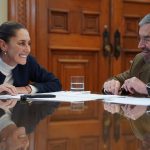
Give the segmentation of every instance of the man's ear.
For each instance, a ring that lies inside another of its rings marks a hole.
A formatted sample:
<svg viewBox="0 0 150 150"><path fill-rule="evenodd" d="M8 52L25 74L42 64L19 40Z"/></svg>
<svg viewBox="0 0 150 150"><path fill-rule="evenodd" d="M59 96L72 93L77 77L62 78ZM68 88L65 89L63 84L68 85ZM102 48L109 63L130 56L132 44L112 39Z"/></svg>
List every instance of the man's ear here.
<svg viewBox="0 0 150 150"><path fill-rule="evenodd" d="M7 52L7 45L5 41L1 39L0 40L0 48L3 52Z"/></svg>

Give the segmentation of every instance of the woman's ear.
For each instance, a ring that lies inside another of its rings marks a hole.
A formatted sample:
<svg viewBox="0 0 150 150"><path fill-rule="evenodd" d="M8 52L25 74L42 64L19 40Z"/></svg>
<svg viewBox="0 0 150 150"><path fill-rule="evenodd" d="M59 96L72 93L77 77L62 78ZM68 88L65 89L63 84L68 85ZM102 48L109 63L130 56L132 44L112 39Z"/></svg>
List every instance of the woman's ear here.
<svg viewBox="0 0 150 150"><path fill-rule="evenodd" d="M1 39L0 40L0 48L3 52L7 52L7 45L5 41Z"/></svg>

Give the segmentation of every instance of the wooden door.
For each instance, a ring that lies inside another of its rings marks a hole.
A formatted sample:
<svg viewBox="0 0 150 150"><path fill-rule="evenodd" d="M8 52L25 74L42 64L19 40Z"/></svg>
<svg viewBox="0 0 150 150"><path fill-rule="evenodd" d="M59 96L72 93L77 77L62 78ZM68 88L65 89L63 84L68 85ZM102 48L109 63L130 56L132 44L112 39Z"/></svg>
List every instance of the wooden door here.
<svg viewBox="0 0 150 150"><path fill-rule="evenodd" d="M9 0L9 18L12 19L18 20L23 23L28 27L31 34L32 42L33 55L35 55L39 62L49 70L54 72L58 76L62 83L64 90L70 90L70 77L74 75L81 75L85 76L85 90L89 90L93 92L100 92L104 81L111 76L119 73L128 68L135 54L139 52L137 45L138 22L142 16L149 12L150 0L68 0ZM138 142L134 136L126 119L121 118L121 121L118 115L111 115L103 111L103 104L100 102L86 102L82 108L77 111L72 110L70 103L63 103L53 115L48 117L40 123L35 133L35 146L32 145L31 149L40 150L104 150L115 149L124 150L128 149L131 150L139 148ZM120 56L114 57L115 48L114 43L114 33L118 30L120 33ZM107 37L108 51L107 55L104 56L104 27L106 27L109 34Z"/></svg>
<svg viewBox="0 0 150 150"><path fill-rule="evenodd" d="M38 14L37 19L38 25L42 31L37 33L38 41L43 41L38 43L38 48L44 50L37 53L37 56L40 61L45 64L48 64L48 69L53 71L60 79L62 81L63 89L68 91L70 88L70 82L71 76L81 76L81 75L85 77L85 90L89 90L93 92L99 92L101 88L102 81L101 79L105 77L104 74L101 74L103 68L99 67L103 58L101 49L102 43L102 39L104 23L108 23L108 13L105 13L105 11L109 11L109 0L102 1L96 0L93 1L89 0L78 0L74 1L68 0L56 0L42 1L38 0ZM48 121L47 150L52 150L56 149L61 150L79 150L83 149L96 150L108 148L108 146L103 141L103 107L101 103L95 102L88 102L84 104L84 108L77 111L72 109L70 103L62 103L58 110L50 117L49 116ZM39 146L37 145L36 149L40 150ZM43 36L43 33L47 38L46 40ZM42 60L42 56L47 59Z"/></svg>

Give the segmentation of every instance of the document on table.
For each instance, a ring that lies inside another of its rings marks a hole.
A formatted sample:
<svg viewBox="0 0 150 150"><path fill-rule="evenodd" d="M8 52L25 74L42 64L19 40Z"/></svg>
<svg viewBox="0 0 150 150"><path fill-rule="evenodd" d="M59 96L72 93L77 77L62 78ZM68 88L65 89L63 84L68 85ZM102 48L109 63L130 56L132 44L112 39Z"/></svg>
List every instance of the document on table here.
<svg viewBox="0 0 150 150"><path fill-rule="evenodd" d="M102 100L106 98L120 97L117 95L108 95L96 94L92 94L86 91L80 92L63 91L62 91L58 92L55 92L49 93L57 96L54 98L34 98L33 100L39 101L43 100L41 101L52 101L67 102L76 102L87 101Z"/></svg>
<svg viewBox="0 0 150 150"><path fill-rule="evenodd" d="M123 97L118 97L114 98L116 97L112 98L104 99L104 103L105 102L109 103L122 104L137 105L150 106L150 98L142 97L135 97L125 96L121 96Z"/></svg>
<svg viewBox="0 0 150 150"><path fill-rule="evenodd" d="M37 96L39 94L40 96L39 98L32 98L27 98L27 100L34 101L50 101L67 102L73 102L90 101L94 101L96 100L105 102L109 103L124 104L137 105L141 105L150 106L150 98L136 97L125 96L113 95L94 94L92 94L88 91L79 92L63 91L58 91L60 92L43 93L39 93L35 94L31 95L33 96L35 95ZM0 95L0 99L15 99L20 100L20 99L23 94L20 94L15 96L7 95ZM41 98L41 94L42 95L45 95L43 94L49 95L47 94L54 95L55 95L55 97L47 98Z"/></svg>
<svg viewBox="0 0 150 150"><path fill-rule="evenodd" d="M86 101L99 100L97 99L102 100L106 98L120 97L117 95L107 95L97 94L93 94L89 93L89 91L78 92L64 91L59 91L59 92L43 93L31 94L31 96L35 96L34 95L37 97L37 95L41 95L38 98L29 98L29 100L36 101L52 101L67 102L71 102ZM16 99L20 100L21 96L23 96L23 94L20 94L15 96L7 95L0 95L0 99ZM51 95L55 95L55 97L47 98L48 97L44 98L41 98L43 94L43 97L46 93L46 95L50 94Z"/></svg>

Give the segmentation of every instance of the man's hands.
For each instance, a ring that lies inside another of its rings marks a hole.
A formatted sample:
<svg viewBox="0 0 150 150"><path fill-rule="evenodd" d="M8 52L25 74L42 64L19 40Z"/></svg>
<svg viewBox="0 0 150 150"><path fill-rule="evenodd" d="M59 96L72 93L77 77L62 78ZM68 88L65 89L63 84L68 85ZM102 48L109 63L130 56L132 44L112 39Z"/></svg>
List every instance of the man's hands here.
<svg viewBox="0 0 150 150"><path fill-rule="evenodd" d="M116 113L121 113L126 117L130 119L135 120L139 118L146 112L147 108L147 106L141 106L125 105L124 106L122 105L116 104L104 103L104 110L105 110L113 114Z"/></svg>
<svg viewBox="0 0 150 150"><path fill-rule="evenodd" d="M4 128L0 134L1 141L2 141L4 146L6 150L16 150L20 149L23 150L27 150L27 149L29 145L29 141L27 136L25 132L25 128L23 127L18 128L14 125L9 125L8 127Z"/></svg>
<svg viewBox="0 0 150 150"><path fill-rule="evenodd" d="M148 92L146 88L146 84L137 78L135 77L131 77L133 78L130 78L124 81L124 84L121 86L119 81L113 79L105 82L103 88L104 86L104 91L106 91L112 94L116 95L121 94L119 93L120 89L123 89L128 92L134 95L134 94L138 94L136 93L143 95L148 95Z"/></svg>
<svg viewBox="0 0 150 150"><path fill-rule="evenodd" d="M116 80L113 79L105 82L103 88L104 86L104 91L106 91L112 94L119 95L121 90L119 89L123 89L128 92L134 95L138 94L136 93L143 95L148 95L147 89L146 88L146 84L142 82L142 81L135 77L132 77L132 78L125 80L124 84L121 86L120 82ZM136 106L126 105L122 106L118 104L113 104L105 103L104 105L104 109L109 112L113 114L116 113L120 113L122 109L122 111L124 116L131 119L135 120L142 116L146 111L147 107L145 106Z"/></svg>
<svg viewBox="0 0 150 150"><path fill-rule="evenodd" d="M122 111L123 109L124 115L124 116L133 120L135 120L139 118L146 112L147 108L147 106L138 106L128 105L124 105L126 106L121 106Z"/></svg>
<svg viewBox="0 0 150 150"><path fill-rule="evenodd" d="M113 114L115 113L119 113L121 108L120 109L120 105L118 104L116 104L104 103L104 110L105 110Z"/></svg>
<svg viewBox="0 0 150 150"><path fill-rule="evenodd" d="M120 86L121 86L119 81L113 79L105 82L103 88L104 86L104 91L106 91L112 94L117 95L119 94Z"/></svg>
<svg viewBox="0 0 150 150"><path fill-rule="evenodd" d="M136 77L132 77L132 78L125 80L125 81L121 88L125 89L125 90L130 92L132 94L138 94L136 93L144 95L148 95L148 92L146 88L146 84L137 78Z"/></svg>

